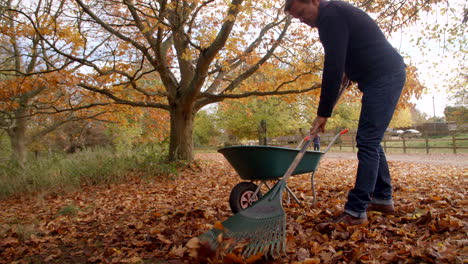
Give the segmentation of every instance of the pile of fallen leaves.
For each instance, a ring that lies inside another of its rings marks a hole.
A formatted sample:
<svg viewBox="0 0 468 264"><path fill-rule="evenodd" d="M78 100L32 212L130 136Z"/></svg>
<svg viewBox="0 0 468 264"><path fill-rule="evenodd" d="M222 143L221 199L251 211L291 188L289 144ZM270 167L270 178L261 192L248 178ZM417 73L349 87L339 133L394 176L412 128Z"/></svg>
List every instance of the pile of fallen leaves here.
<svg viewBox="0 0 468 264"><path fill-rule="evenodd" d="M212 154L208 160L206 156L200 156L197 164L186 168L175 177L162 179L146 179L137 175L127 183L104 186L85 186L80 190L70 193L25 196L21 198L13 198L0 202L0 263L186 263L203 262L194 250L193 238L212 228L217 221L224 220L232 215L228 203L229 191L242 180L221 156ZM294 176L287 182L302 202L301 206L295 203L285 204L287 216L287 254L281 258L270 261L276 263L465 263L468 258L467 220L468 198L468 170L463 167L397 162L390 162L393 178L395 203L398 213L393 217L370 212L368 225L348 226L328 223L331 219L341 213L349 190L353 186L357 162L352 160L323 159L319 165L315 180L319 203L313 208L310 203L312 199L310 175ZM248 262L237 255L218 254L219 259L211 259L212 263L237 263ZM258 263L266 263L265 258L256 258Z"/></svg>

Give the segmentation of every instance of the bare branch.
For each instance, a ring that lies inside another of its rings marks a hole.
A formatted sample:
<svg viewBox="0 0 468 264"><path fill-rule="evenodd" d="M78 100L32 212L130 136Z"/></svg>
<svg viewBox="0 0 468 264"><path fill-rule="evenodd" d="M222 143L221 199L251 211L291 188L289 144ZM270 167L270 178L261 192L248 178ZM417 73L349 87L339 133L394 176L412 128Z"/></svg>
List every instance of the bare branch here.
<svg viewBox="0 0 468 264"><path fill-rule="evenodd" d="M291 23L291 17L288 16L284 27L281 33L273 44L264 56L258 62L253 65L248 69L238 76L235 80L231 82L231 84L226 87L222 93L224 93L228 91L231 91L237 87L241 82L245 80L258 70L274 53L275 50L279 45L281 41L285 35L287 30Z"/></svg>
<svg viewBox="0 0 468 264"><path fill-rule="evenodd" d="M169 110L169 106L165 104L152 102L142 101L133 101L120 98L115 95L111 91L106 89L102 89L85 84L81 83L83 84L79 84L79 86L87 90L95 92L104 95L113 100L115 104L120 104L133 106L144 107L157 108L167 110Z"/></svg>

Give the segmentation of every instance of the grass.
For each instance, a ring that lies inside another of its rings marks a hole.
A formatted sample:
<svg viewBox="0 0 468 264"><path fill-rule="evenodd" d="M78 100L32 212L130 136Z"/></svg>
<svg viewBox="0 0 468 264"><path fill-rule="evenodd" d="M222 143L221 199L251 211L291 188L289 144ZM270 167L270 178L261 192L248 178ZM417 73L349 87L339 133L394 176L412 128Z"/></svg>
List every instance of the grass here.
<svg viewBox="0 0 468 264"><path fill-rule="evenodd" d="M421 148L407 147L406 149L406 153L405 153L403 148L400 146L396 147L389 147L384 151L387 153L396 154L428 154L425 148ZM451 148L429 148L429 154L453 154L453 149ZM354 148L350 146L341 146L343 147L335 146L337 147L332 147L330 151L335 152L357 152L357 148L355 146ZM457 149L457 154L464 154L468 153L468 149Z"/></svg>
<svg viewBox="0 0 468 264"><path fill-rule="evenodd" d="M222 147L206 146L201 146L199 147L194 148L194 152L197 153L213 153L217 152L218 149Z"/></svg>
<svg viewBox="0 0 468 264"><path fill-rule="evenodd" d="M12 231L16 234L16 239L17 239L22 242L23 241L30 239L32 235L37 235L38 231L37 225L39 220L35 219L31 222L26 221L23 219L19 217L11 217L6 219L5 220L4 225L0 225L0 237L4 237L5 234Z"/></svg>
<svg viewBox="0 0 468 264"><path fill-rule="evenodd" d="M72 203L73 204L68 204L64 206L64 207L59 210L58 214L66 216L67 215L71 216L75 216L79 210L79 207Z"/></svg>
<svg viewBox="0 0 468 264"><path fill-rule="evenodd" d="M164 152L162 146L143 146L133 149L121 149L117 151L103 148L99 149L85 150L74 154L54 153L29 160L23 168L14 162L7 160L0 162L0 200L14 195L31 192L40 192L55 191L62 192L78 188L83 184L90 185L119 182L137 173L139 177L153 178L163 175L177 175L176 164L163 162ZM453 153L453 137L430 138L428 142L430 154L437 153ZM422 138L405 140L407 154L426 154L426 140ZM468 133L456 136L457 149L457 153L468 153ZM403 153L403 140L386 141L386 152L391 153ZM349 142L343 142L343 146L336 145L330 150L336 152L354 152L358 150ZM195 153L206 152L216 152L218 148L214 147L195 148ZM64 210L65 213L74 211L69 207L70 211ZM324 149L326 144L322 144Z"/></svg>
<svg viewBox="0 0 468 264"><path fill-rule="evenodd" d="M402 140L403 139L396 139L388 140L382 144L387 153L394 153L398 154L402 153L415 154L435 154L454 153L454 142L452 136L444 136L446 137L428 138L427 143L425 138L414 138ZM455 138L456 153L468 153L468 134L457 135ZM334 151L355 152L358 148L352 146L352 142L343 142L341 147L337 144L330 150Z"/></svg>
<svg viewBox="0 0 468 264"><path fill-rule="evenodd" d="M13 161L9 161L0 164L0 199L27 192L58 191L65 191L78 188L83 184L90 185L119 182L132 175L138 174L141 177L151 178L163 175L173 175L177 174L176 165L173 163L165 163L162 148L157 148L145 146L136 149L123 151L117 153L111 149L100 149L86 150L73 154L54 153L35 159L30 159L23 168Z"/></svg>
<svg viewBox="0 0 468 264"><path fill-rule="evenodd" d="M457 153L468 153L468 137L467 133L462 135L457 135L455 138L455 143L453 137L449 136L434 138L419 138L405 139L403 144L403 140L387 141L384 145L387 149L387 151L391 152L404 153L406 147L406 153L454 153L454 148Z"/></svg>

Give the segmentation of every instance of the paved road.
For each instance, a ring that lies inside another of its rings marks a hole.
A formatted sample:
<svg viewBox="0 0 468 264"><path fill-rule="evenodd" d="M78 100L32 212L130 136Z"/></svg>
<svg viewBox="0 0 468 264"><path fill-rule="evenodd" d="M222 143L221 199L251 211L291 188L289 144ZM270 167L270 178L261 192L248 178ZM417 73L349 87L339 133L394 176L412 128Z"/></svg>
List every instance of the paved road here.
<svg viewBox="0 0 468 264"><path fill-rule="evenodd" d="M464 167L468 167L468 154L386 154L387 160L392 161L414 162L421 163L425 163L445 165L450 165ZM329 151L323 158L338 159L357 159L356 153L341 152L333 152Z"/></svg>

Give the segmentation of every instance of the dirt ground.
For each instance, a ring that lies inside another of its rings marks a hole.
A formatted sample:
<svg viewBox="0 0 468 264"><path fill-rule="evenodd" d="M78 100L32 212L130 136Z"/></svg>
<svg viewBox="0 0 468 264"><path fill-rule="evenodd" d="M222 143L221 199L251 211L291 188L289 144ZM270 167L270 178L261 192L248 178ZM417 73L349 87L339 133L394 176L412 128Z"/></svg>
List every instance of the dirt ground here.
<svg viewBox="0 0 468 264"><path fill-rule="evenodd" d="M214 227L218 223L232 216L229 203L229 193L242 180L220 153L199 153L196 158L201 161L180 170L177 175L154 178L146 178L139 174L129 175L128 181L98 185L84 185L79 190L17 196L0 201L0 263L45 263L52 264L75 263L169 263L176 264L207 263L200 252L189 241ZM467 155L389 155L397 214L389 216L376 212L369 212L367 224L355 226L346 226L330 222L342 213L348 192L354 184L357 165L355 154L329 152L325 156L318 167L315 180L317 193L317 203L312 205L313 196L309 172L289 179L287 184L296 194L301 204L286 201L283 205L286 218L286 251L283 257L270 261L263 258L255 262L280 264L301 263L403 263L466 263L468 243L466 232L468 228L468 172ZM246 263L240 256L219 252L219 257L213 256L213 263Z"/></svg>

